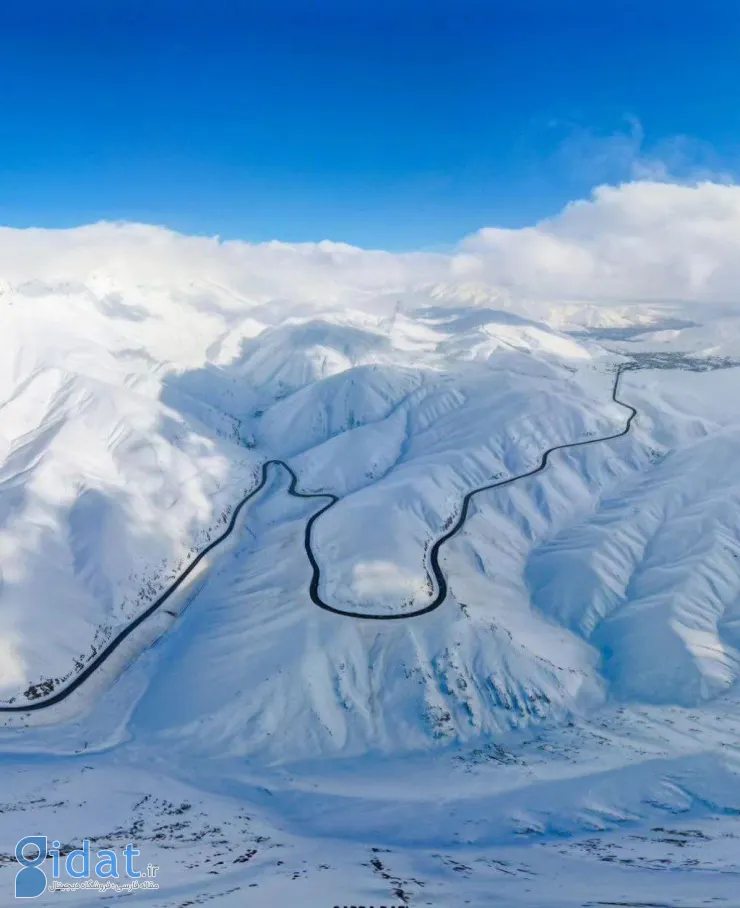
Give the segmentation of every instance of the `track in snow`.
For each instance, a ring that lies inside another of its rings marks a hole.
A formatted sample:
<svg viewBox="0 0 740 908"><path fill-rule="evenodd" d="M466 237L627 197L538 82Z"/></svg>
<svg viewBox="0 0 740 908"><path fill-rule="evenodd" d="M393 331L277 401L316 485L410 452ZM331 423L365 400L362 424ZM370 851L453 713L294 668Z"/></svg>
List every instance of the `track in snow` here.
<svg viewBox="0 0 740 908"><path fill-rule="evenodd" d="M319 517L336 505L341 498L331 493L305 493L297 490L298 477L290 466L282 460L270 460L263 463L260 483L236 505L225 531L202 550L177 579L144 611L113 638L80 673L64 687L52 695L20 705L0 705L0 713L19 713L30 712L50 707L66 699L109 658L130 635L138 627L160 608L177 590L207 554L232 534L241 510L267 484L269 467L276 466L286 470L291 478L288 494L301 499L330 499L327 504L311 516L307 523L304 535L304 547L313 571L308 594L315 605L332 614L364 620L396 620L413 618L432 612L441 606L447 597L448 583L439 564L439 552L442 546L462 529L467 518L471 500L475 495L511 484L544 471L552 452L614 440L627 434L637 413L635 408L618 399L617 393L622 373L631 367L620 366L616 372L612 393L612 400L630 412L623 430L607 436L554 446L545 451L538 466L522 474L476 488L465 495L457 521L433 545L430 551L429 562L437 587L437 594L429 604L412 612L384 614L354 612L337 608L325 602L319 594L321 572L312 548L311 537L312 529Z"/></svg>

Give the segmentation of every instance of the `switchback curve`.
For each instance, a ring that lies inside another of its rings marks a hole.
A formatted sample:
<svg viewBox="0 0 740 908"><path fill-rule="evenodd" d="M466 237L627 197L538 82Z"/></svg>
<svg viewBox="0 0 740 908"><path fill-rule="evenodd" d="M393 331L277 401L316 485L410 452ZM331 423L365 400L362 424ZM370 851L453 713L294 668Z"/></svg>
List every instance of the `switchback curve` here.
<svg viewBox="0 0 740 908"><path fill-rule="evenodd" d="M432 545L429 556L429 563L437 588L437 594L429 604L413 611L393 614L362 613L339 609L325 602L320 595L320 569L311 547L311 531L317 519L340 500L335 496L329 496L334 500L309 518L304 535L304 544L313 572L309 592L312 602L319 607L334 614L368 620L397 620L418 617L431 612L440 607L446 599L448 591L447 580L439 564L439 551L444 544L461 530L467 519L470 502L475 495L511 484L544 471L553 452L612 440L627 435L637 412L635 408L618 399L617 394L621 374L630 368L621 365L616 372L612 393L612 400L630 412L624 428L619 432L606 436L553 446L545 451L537 467L522 474L476 488L464 496L457 521ZM290 493L302 497L308 497L294 491L296 477L292 470L285 465L292 477Z"/></svg>
<svg viewBox="0 0 740 908"><path fill-rule="evenodd" d="M271 459L262 464L260 481L235 507L225 531L205 547L182 573L153 603L109 641L85 667L66 686L47 697L16 705L0 705L0 713L27 713L50 707L65 700L85 682L121 645L139 626L156 612L178 589L204 558L233 532L240 513L246 504L264 488L268 480L268 469L272 466L283 467L290 476L289 495L303 499L328 499L328 503L312 515L305 526L304 547L312 569L309 593L312 602L321 609L336 615L367 620L396 620L413 618L432 612L441 606L447 597L448 584L439 564L439 551L444 544L461 530L465 523L472 498L480 493L509 485L517 481L540 473L547 467L550 455L556 451L599 443L619 438L627 434L637 413L635 408L618 399L617 395L621 374L630 367L620 366L616 371L611 400L630 412L625 427L619 432L606 436L553 446L545 451L538 465L530 471L476 488L464 495L458 520L432 545L429 556L429 564L437 586L437 594L429 604L412 612L385 614L354 612L337 608L325 602L320 594L321 571L313 551L311 538L312 530L318 518L339 502L340 498L332 493L306 493L297 490L298 477L291 467L282 460Z"/></svg>

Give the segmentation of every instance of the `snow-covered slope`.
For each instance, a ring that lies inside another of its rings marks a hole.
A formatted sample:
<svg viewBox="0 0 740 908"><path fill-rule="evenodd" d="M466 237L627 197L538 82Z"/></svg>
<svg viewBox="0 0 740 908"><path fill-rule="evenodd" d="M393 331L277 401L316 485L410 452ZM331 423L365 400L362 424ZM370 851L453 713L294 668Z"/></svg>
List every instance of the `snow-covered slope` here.
<svg viewBox="0 0 740 908"><path fill-rule="evenodd" d="M174 394L167 405L161 397L167 364L154 359L158 337L171 342L170 332L161 330L147 344L147 330L159 317L139 304L135 321L109 312L101 298L74 286L49 289L21 287L0 297L3 327L0 362L0 568L2 574L3 658L0 667L0 694L4 700L43 693L79 668L119 624L132 618L188 561L216 527L250 478L255 456L237 443L234 420L204 400L178 408ZM182 346L186 361L192 350Z"/></svg>
<svg viewBox="0 0 740 908"><path fill-rule="evenodd" d="M491 309L418 308L407 314L326 309L273 324L269 304L253 305L219 285L206 292L138 283L126 288L99 271L87 280L6 282L3 297L2 411L2 605L5 623L2 696L15 705L62 688L121 626L138 614L212 536L255 477L256 467L269 456L291 459L305 489L333 491L344 499L317 529L316 548L327 565L327 596L358 604L369 595L391 610L425 594L424 550L454 514L462 494L496 474L521 470L551 441L566 441L599 432L620 417L603 406L607 377L598 391L570 375L595 367L600 354L535 322ZM224 352L223 337L231 337L231 359Z"/></svg>
<svg viewBox="0 0 740 908"><path fill-rule="evenodd" d="M126 793L99 810L75 789L76 759L55 769L62 812L69 836L86 834L85 822L123 830L132 822L156 849L158 824L180 797L198 805L198 821L187 819L162 906L197 897L241 905L245 890L263 906L285 898L289 872L305 882L304 903L321 904L325 872L344 888L368 864L361 898L421 902L425 884L447 905L456 879L467 879L471 904L485 904L493 883L509 886L501 903L544 904L551 878L568 894L559 841L583 876L583 901L599 893L594 865L627 848L654 903L669 887L652 875L670 847L655 831L670 827L677 842L689 828L698 843L733 832L740 627L740 474L737 469L740 319L725 301L598 302L585 294L529 294L489 284L475 244L455 256L392 256L335 245L253 247L182 238L151 228L107 226L54 236L53 255L36 255L43 237L23 234L17 255L0 260L0 707L37 702L63 690L227 525L236 505L259 483L265 461L284 461L296 475L298 492L331 494L339 498L311 527L311 550L320 570L318 595L344 616L317 607L304 537L308 520L327 500L291 496L289 472L275 463L186 597L168 603L63 706L1 715L0 745L8 787L29 751L83 756L104 789L121 770ZM533 471L549 448L570 445L551 454L546 470L474 496L463 528L438 551L449 593L438 609L414 618L436 595L430 552L457 518L467 492ZM706 873L737 868L732 856L695 847ZM626 436L628 409L612 399L617 364L630 366L620 377L619 399L638 411ZM633 879L617 900L634 901L642 890ZM19 835L14 819L4 819L3 836ZM519 847L534 840L545 844L537 856ZM246 835L250 857L230 845Z"/></svg>
<svg viewBox="0 0 740 908"><path fill-rule="evenodd" d="M360 620L367 613L397 617L421 609L434 595L429 548L455 520L467 491L534 469L547 448L619 433L625 409L610 400L615 363L653 364L644 352L668 316L644 312L636 332L606 337L587 306L566 308L571 334L508 309L496 309L464 283L411 288L407 299L373 296L374 312L360 289L334 289L358 308L299 301L277 319L281 297L252 299L212 278L169 287L139 281L129 287L100 269L86 279L6 281L3 298L2 514L3 698L14 706L64 688L114 634L148 605L217 532L269 458L289 461L302 491L332 493L341 499L311 530L322 599L359 620L322 613L308 598L310 568L301 531L318 504L287 497L287 474L274 470L267 488L250 502L235 533L236 554L225 559L178 628L163 644L163 660L135 719L160 734L185 736L198 751L218 745L278 757L434 747L440 741L465 740L523 723L566 717L610 697L688 704L715 695L733 682L738 662L733 640L734 543L731 494L735 424L725 408L704 404L732 391L736 372L625 372L622 392L640 411L632 432L621 440L558 452L546 472L476 497L464 529L440 553L450 592L442 608L418 621L385 626ZM672 334L689 339L716 329L673 314ZM672 656L654 664L653 646Z"/></svg>

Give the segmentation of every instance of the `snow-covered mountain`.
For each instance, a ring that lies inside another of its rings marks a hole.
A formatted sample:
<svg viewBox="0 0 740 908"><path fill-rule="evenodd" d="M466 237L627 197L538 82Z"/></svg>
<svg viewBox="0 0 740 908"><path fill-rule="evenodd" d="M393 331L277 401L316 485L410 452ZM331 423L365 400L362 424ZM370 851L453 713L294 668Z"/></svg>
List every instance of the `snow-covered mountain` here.
<svg viewBox="0 0 740 908"><path fill-rule="evenodd" d="M734 832L740 655L740 474L736 465L740 441L740 311L721 298L730 264L692 275L700 302L654 294L648 259L642 300L619 275L620 300L587 296L593 274L619 271L614 243L592 241L577 206L530 238L485 232L451 256L368 253L338 244L252 247L177 236L156 228L108 224L60 234L0 232L0 695L4 788L23 791L0 825L9 842L21 836L43 780L30 771L30 752L55 760L55 835L73 837L135 826L170 875L157 906L213 897L223 904L276 904L290 895L318 907L331 880L336 903L396 899L399 904L448 903L457 878L472 905L499 886L503 904L578 904L598 893L598 870L623 859L633 864L633 877L608 867L617 901L724 893L714 870L737 870L737 858L706 844ZM85 672L235 518L232 532L89 678ZM417 616L436 596L433 545L455 525L468 492L531 473L471 498L463 528L438 549L448 595L436 609ZM530 263L547 261L565 245L578 278L568 293L554 265L536 294L523 284ZM676 889L659 875L678 847L695 851L706 888L686 868ZM305 537L308 520L332 499L291 496L291 470L299 493L338 498L310 527L310 550L321 572L316 592ZM588 203L605 215L620 201L609 193ZM616 219L616 235L641 229L635 217ZM178 844L172 854L158 844L163 822ZM95 782L85 795L74 775L83 764ZM63 692L84 676L71 697L28 712ZM576 867L581 890L570 889L568 866ZM90 795L111 790L107 806Z"/></svg>

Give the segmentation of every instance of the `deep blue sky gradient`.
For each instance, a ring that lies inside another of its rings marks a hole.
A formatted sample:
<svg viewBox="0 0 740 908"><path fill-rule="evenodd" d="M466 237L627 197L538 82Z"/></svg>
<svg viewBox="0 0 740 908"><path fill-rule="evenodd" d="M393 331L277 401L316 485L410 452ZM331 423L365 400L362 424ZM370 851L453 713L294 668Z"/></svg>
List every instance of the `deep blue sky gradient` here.
<svg viewBox="0 0 740 908"><path fill-rule="evenodd" d="M567 200L586 194L594 183L630 176L626 114L640 119L647 154L679 134L701 140L686 156L733 173L740 158L740 4L734 0L593 2L545 0L395 0L274 0L258 3L221 0L10 0L0 3L0 224L67 226L106 218L162 223L183 231L249 239L319 240L324 238L395 249L443 247L484 225L520 226L556 212Z"/></svg>

